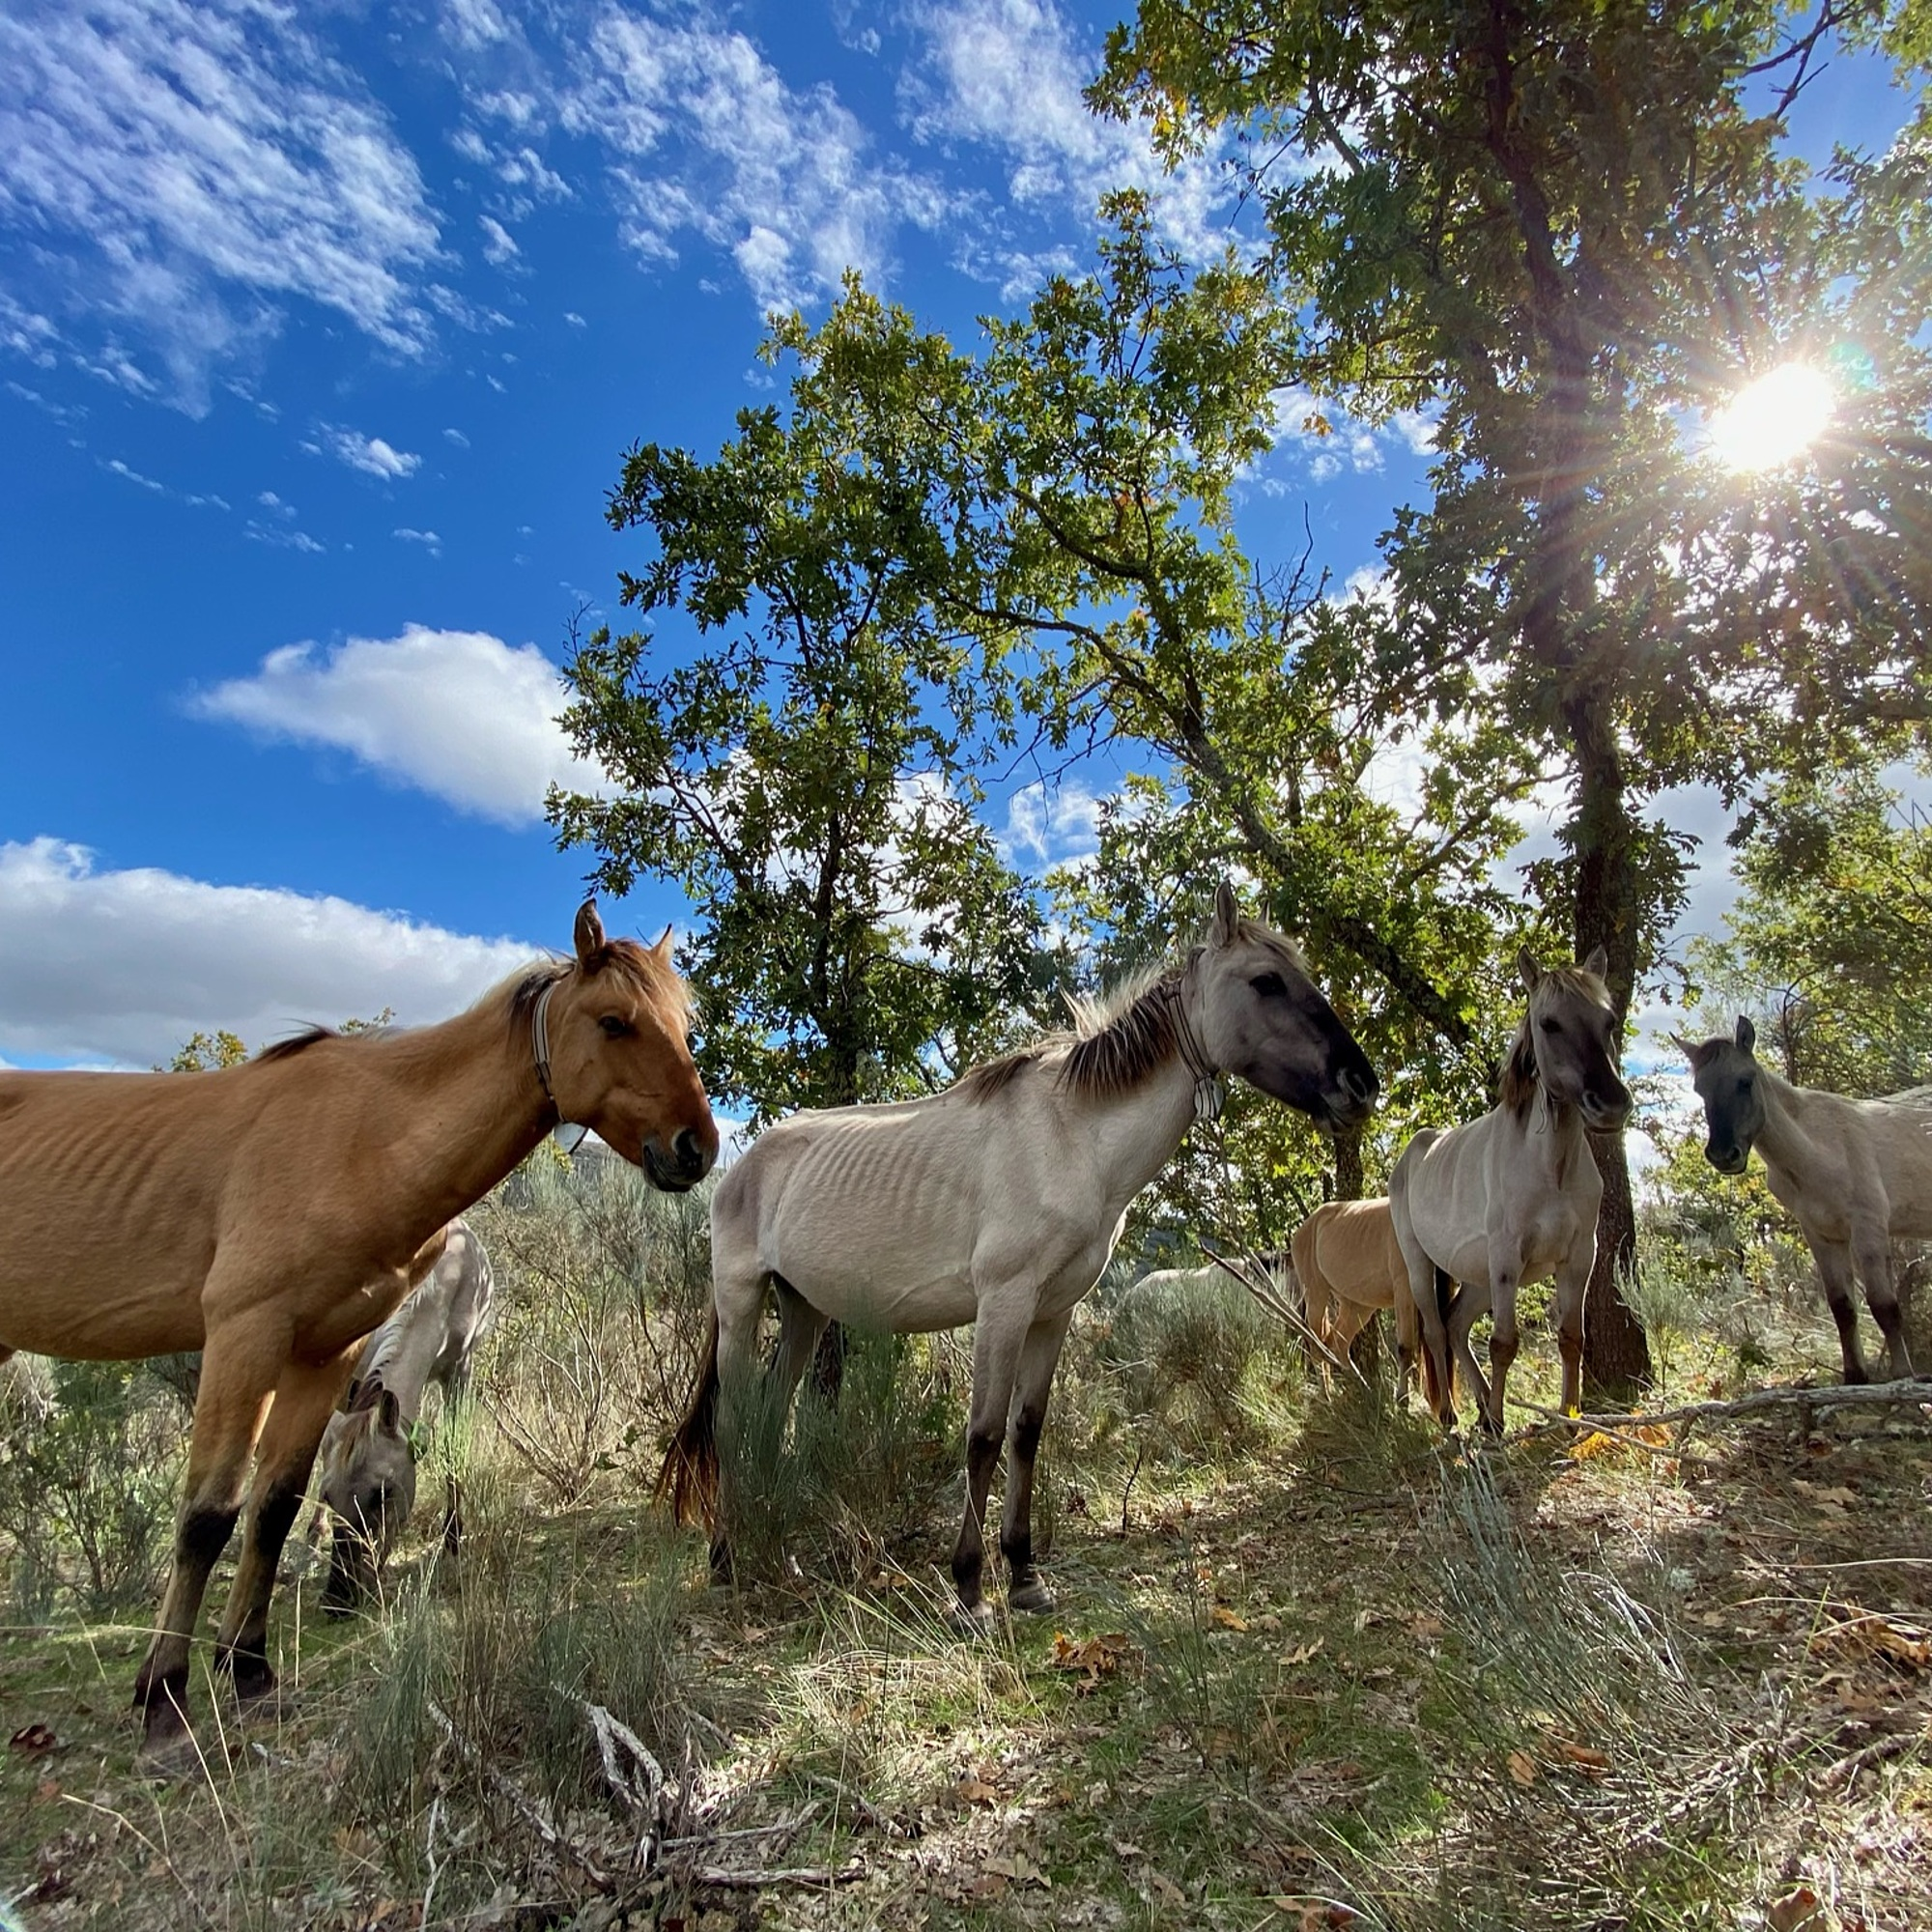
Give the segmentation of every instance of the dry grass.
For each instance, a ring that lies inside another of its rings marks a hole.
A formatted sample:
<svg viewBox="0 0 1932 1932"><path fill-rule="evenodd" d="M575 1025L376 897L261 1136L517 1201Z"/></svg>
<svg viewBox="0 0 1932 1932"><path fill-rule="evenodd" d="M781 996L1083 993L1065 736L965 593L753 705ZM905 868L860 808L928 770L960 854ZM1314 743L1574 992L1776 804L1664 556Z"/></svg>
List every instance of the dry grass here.
<svg viewBox="0 0 1932 1932"><path fill-rule="evenodd" d="M669 1531L640 1494L696 1339L695 1256L682 1222L649 1230L638 1202L564 1200L549 1178L534 1202L489 1210L506 1314L480 1378L488 1398L449 1453L466 1477L466 1546L456 1563L409 1548L378 1614L341 1625L312 1615L314 1577L284 1592L273 1632L288 1690L281 1711L240 1720L202 1685L204 1776L159 1788L138 1776L125 1697L142 1634L94 1619L70 1574L52 1613L0 1633L4 1729L51 1732L0 1758L0 1894L31 1928L519 1927L1309 1926L1347 1921L1395 1928L1752 1926L1807 1885L1844 1932L1913 1926L1932 1892L1932 1431L1921 1413L1751 1420L1672 1450L1535 1437L1467 1460L1373 1388L1316 1394L1280 1342L1196 1309L1133 1328L1108 1294L1082 1315L1044 1450L1060 1613L962 1644L944 1622L963 1378L949 1350L862 1350L838 1426L808 1416L760 1583L710 1590L697 1539ZM1730 1391L1736 1350L1693 1314L1674 1331L1673 1395ZM665 1796L640 1809L619 1792L595 1739L593 1709L625 1726L664 1771ZM1830 1332L1796 1302L1766 1323L1788 1362L1831 1363ZM1548 1400L1555 1365L1541 1344L1518 1367L1521 1393Z"/></svg>

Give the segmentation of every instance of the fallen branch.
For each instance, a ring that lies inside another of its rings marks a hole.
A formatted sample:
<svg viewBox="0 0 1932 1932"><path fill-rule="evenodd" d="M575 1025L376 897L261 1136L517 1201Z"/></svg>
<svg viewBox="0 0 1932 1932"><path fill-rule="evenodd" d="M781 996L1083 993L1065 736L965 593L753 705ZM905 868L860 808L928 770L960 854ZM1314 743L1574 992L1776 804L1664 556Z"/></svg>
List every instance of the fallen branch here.
<svg viewBox="0 0 1932 1932"><path fill-rule="evenodd" d="M802 1867L751 1871L719 1867L697 1867L691 1873L691 1883L722 1889L751 1889L782 1885L814 1886L824 1888L856 1882L867 1875L868 1867L863 1859L856 1857L841 1867Z"/></svg>
<svg viewBox="0 0 1932 1932"><path fill-rule="evenodd" d="M1318 1336L1299 1310L1274 1288L1267 1269L1246 1256L1238 1260L1215 1253L1203 1243L1202 1250L1210 1262L1232 1275L1259 1304L1303 1339L1304 1345L1336 1369L1350 1373L1366 1385L1366 1378L1351 1359L1338 1353Z"/></svg>
<svg viewBox="0 0 1932 1932"><path fill-rule="evenodd" d="M1827 1794L1842 1786L1849 1786L1863 1771L1917 1748L1923 1741L1918 1734L1903 1733L1882 1738L1835 1761L1807 1781L1813 1793Z"/></svg>
<svg viewBox="0 0 1932 1932"><path fill-rule="evenodd" d="M550 1849L575 1863L597 1890L611 1890L613 1881L561 1834L541 1804L523 1792L511 1779L488 1764L478 1747L465 1737L439 1704L432 1700L426 1707L447 1742L492 1791L499 1795Z"/></svg>
<svg viewBox="0 0 1932 1932"><path fill-rule="evenodd" d="M1915 1404L1924 1407L1932 1421L1932 1383L1904 1379L1887 1384L1817 1387L1798 1386L1763 1389L1729 1401L1714 1401L1656 1411L1579 1414L1572 1417L1511 1398L1511 1406L1529 1409L1549 1418L1549 1424L1604 1431L1678 1423L1692 1425L1708 1421L1726 1420L1751 1412L1790 1407L1832 1408Z"/></svg>
<svg viewBox="0 0 1932 1932"><path fill-rule="evenodd" d="M1595 1416L1571 1417L1544 1406L1513 1398L1506 1398L1509 1406L1525 1409L1546 1419L1522 1431L1525 1437L1550 1428L1563 1427L1586 1435L1601 1435L1620 1444L1704 1469L1721 1466L1713 1460L1688 1451L1682 1446L1685 1430L1681 1430L1676 1443L1654 1443L1629 1430L1656 1424L1658 1417L1623 1416L1621 1429L1608 1419Z"/></svg>

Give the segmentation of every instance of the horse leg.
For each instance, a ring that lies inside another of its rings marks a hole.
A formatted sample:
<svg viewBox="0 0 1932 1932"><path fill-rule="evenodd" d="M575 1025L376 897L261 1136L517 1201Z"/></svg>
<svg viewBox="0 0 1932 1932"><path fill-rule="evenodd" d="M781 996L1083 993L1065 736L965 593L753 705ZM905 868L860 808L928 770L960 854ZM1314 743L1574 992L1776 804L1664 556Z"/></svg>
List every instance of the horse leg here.
<svg viewBox="0 0 1932 1932"><path fill-rule="evenodd" d="M1514 1269L1493 1274L1491 1294L1492 1332L1490 1349L1491 1379L1483 1419L1490 1434L1500 1438L1505 1430L1504 1409L1506 1377L1520 1346L1517 1315L1518 1274Z"/></svg>
<svg viewBox="0 0 1932 1932"><path fill-rule="evenodd" d="M279 1324L260 1321L248 1326L230 1327L208 1339L194 1411L186 1481L177 1527L173 1560L155 1633L135 1679L132 1702L144 1711L144 1755L162 1755L188 1738L186 1715L189 1647L210 1574L228 1542L241 1510L249 1463L261 1433L287 1345Z"/></svg>
<svg viewBox="0 0 1932 1932"><path fill-rule="evenodd" d="M1574 1252L1556 1277L1556 1310L1559 1352L1562 1364L1561 1412L1571 1417L1579 1414L1581 1406L1585 1295L1595 1258L1594 1238L1580 1256Z"/></svg>
<svg viewBox="0 0 1932 1932"><path fill-rule="evenodd" d="M755 1349L768 1278L748 1244L740 1264L735 1264L729 1248L722 1240L714 1246L714 1304L719 1324L717 1346L717 1496L709 1561L715 1582L730 1581L732 1571L729 1531L737 1458L744 1453L740 1418L756 1371Z"/></svg>
<svg viewBox="0 0 1932 1932"><path fill-rule="evenodd" d="M1858 1273L1863 1285L1866 1303L1883 1335L1886 1347L1886 1377L1888 1380L1912 1378L1914 1372L1903 1328L1903 1318L1893 1279L1889 1240L1882 1234L1860 1241L1857 1252Z"/></svg>
<svg viewBox="0 0 1932 1932"><path fill-rule="evenodd" d="M1008 1467L999 1544L1009 1571L1008 1605L1013 1610L1037 1614L1054 1608L1053 1591L1039 1578L1033 1562L1031 1513L1037 1448L1055 1372L1072 1312L1035 1322L1028 1331L1021 1351L1011 1405L1008 1439Z"/></svg>
<svg viewBox="0 0 1932 1932"><path fill-rule="evenodd" d="M975 1331L974 1371L966 1457L967 1493L961 1529L951 1563L957 1598L954 1619L968 1629L985 1628L993 1615L983 1597L983 1521L992 1476L999 1460L1029 1324L991 1312L983 1295Z"/></svg>
<svg viewBox="0 0 1932 1932"><path fill-rule="evenodd" d="M1477 1362L1470 1340L1475 1321L1492 1305L1490 1285L1464 1282L1454 1292L1444 1322L1451 1361L1460 1364L1475 1394L1480 1418L1486 1429L1490 1427L1493 1392Z"/></svg>
<svg viewBox="0 0 1932 1932"><path fill-rule="evenodd" d="M1839 1337L1843 1361L1843 1379L1847 1385L1869 1383L1871 1377L1862 1356L1857 1333L1857 1317L1854 1296L1855 1280L1849 1243L1819 1241L1812 1244L1824 1290Z"/></svg>
<svg viewBox="0 0 1932 1932"><path fill-rule="evenodd" d="M1431 1258L1410 1240L1401 1239L1401 1220L1398 1221L1398 1241L1407 1271L1406 1289L1398 1286L1398 1294L1406 1293L1415 1316L1411 1334L1417 1337L1428 1358L1428 1376L1435 1400L1435 1418L1445 1431L1453 1432L1457 1428L1449 1341L1437 1287L1437 1271Z"/></svg>
<svg viewBox="0 0 1932 1932"><path fill-rule="evenodd" d="M245 1701L272 1692L277 1679L267 1658L268 1614L282 1548L299 1511L324 1430L348 1382L360 1344L321 1364L288 1363L282 1370L257 1453L241 1561L217 1636L215 1666L230 1671L238 1697Z"/></svg>

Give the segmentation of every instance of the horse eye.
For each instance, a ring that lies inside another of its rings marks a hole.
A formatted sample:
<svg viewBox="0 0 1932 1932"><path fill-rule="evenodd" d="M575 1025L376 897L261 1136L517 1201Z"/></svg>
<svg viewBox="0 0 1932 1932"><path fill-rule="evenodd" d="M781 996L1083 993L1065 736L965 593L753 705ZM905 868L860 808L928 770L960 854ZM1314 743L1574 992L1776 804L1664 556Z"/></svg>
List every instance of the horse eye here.
<svg viewBox="0 0 1932 1932"><path fill-rule="evenodd" d="M622 1037L633 1030L628 1022L616 1015L604 1015L599 1023L604 1034L611 1038Z"/></svg>
<svg viewBox="0 0 1932 1932"><path fill-rule="evenodd" d="M1751 1090L1751 1080L1747 1077L1739 1079L1737 1090L1740 1095L1747 1095Z"/></svg>
<svg viewBox="0 0 1932 1932"><path fill-rule="evenodd" d="M1554 1034L1561 1031L1560 1023L1556 1019L1549 1017L1544 1017L1540 1022L1541 1030L1548 1034Z"/></svg>
<svg viewBox="0 0 1932 1932"><path fill-rule="evenodd" d="M1255 976L1250 982L1252 988L1263 997L1286 997L1288 988L1282 977L1273 971Z"/></svg>

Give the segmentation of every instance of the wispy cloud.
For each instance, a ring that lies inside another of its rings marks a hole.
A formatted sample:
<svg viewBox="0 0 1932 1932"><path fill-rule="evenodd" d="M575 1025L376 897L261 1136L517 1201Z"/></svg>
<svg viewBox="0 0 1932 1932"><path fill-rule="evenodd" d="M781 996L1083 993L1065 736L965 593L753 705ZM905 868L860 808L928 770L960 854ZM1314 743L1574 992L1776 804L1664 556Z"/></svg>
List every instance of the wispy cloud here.
<svg viewBox="0 0 1932 1932"><path fill-rule="evenodd" d="M484 234L484 258L494 266L505 266L515 261L522 253L518 242L501 222L489 214L479 215L479 225Z"/></svg>
<svg viewBox="0 0 1932 1932"><path fill-rule="evenodd" d="M914 141L939 149L969 145L1003 158L1010 209L982 211L982 222L962 232L960 246L966 267L1002 274L1009 298L1064 266L1058 247L1025 243L1007 231L1006 213L1038 216L1055 228L1091 219L1099 195L1122 186L1139 186L1151 196L1159 229L1197 259L1225 246L1235 199L1232 181L1213 155L1190 161L1171 173L1152 153L1142 126L1101 120L1088 109L1081 93L1100 65L1099 37L1077 30L1050 0L927 0L911 16L923 44L899 84L902 111Z"/></svg>
<svg viewBox="0 0 1932 1932"><path fill-rule="evenodd" d="M389 352L418 355L432 336L421 279L439 253L439 223L415 162L365 88L304 29L298 10L237 0L18 0L0 15L0 209L49 239L34 255L20 319L0 314L8 345L30 354L59 348L118 385L163 394L197 412L206 407L213 369L257 346L277 328L283 302L301 298L337 313ZM161 365L158 375L121 337Z"/></svg>
<svg viewBox="0 0 1932 1932"><path fill-rule="evenodd" d="M302 445L315 453L328 453L355 469L386 480L404 480L415 473L423 461L418 454L398 450L381 437L364 436L360 431L324 423L318 426L318 440Z"/></svg>
<svg viewBox="0 0 1932 1932"><path fill-rule="evenodd" d="M434 556L441 555L441 540L439 534L432 530L422 530L404 526L393 529L392 534L398 540L423 547Z"/></svg>
<svg viewBox="0 0 1932 1932"><path fill-rule="evenodd" d="M793 90L752 41L706 11L658 19L611 5L599 13L585 45L573 56L574 81L564 99L563 123L569 131L604 142L617 156L611 175L627 242L648 261L672 262L687 232L729 253L757 302L768 308L832 292L848 266L878 276L888 264L893 235L901 224L936 227L950 204L936 183L877 153L867 129L828 87Z"/></svg>
<svg viewBox="0 0 1932 1932"><path fill-rule="evenodd" d="M144 1066L165 1061L196 1030L228 1028L257 1046L315 1020L329 1023L392 1008L402 1023L433 1022L462 1009L534 954L534 947L456 933L334 897L210 883L157 868L104 869L87 847L46 838L0 845L0 1038L8 1051Z"/></svg>
<svg viewBox="0 0 1932 1932"><path fill-rule="evenodd" d="M556 720L566 698L556 667L531 644L514 648L489 634L434 630L412 624L390 639L353 639L330 651L302 642L270 652L255 676L226 682L189 700L198 716L240 724L272 737L341 749L391 781L427 792L467 812L514 828L541 820L547 787L554 782L580 791L603 788L601 770L576 758Z"/></svg>
<svg viewBox="0 0 1932 1932"><path fill-rule="evenodd" d="M105 470L156 496L196 508L209 507L226 511L231 507L226 499L214 493L192 493L177 490L133 469L120 458L104 460L100 466Z"/></svg>

